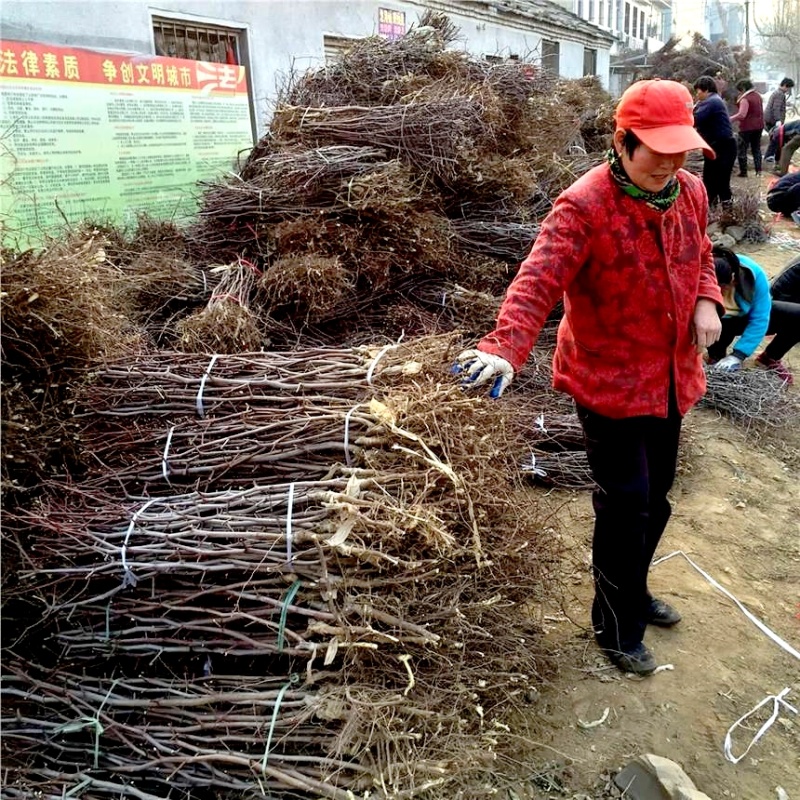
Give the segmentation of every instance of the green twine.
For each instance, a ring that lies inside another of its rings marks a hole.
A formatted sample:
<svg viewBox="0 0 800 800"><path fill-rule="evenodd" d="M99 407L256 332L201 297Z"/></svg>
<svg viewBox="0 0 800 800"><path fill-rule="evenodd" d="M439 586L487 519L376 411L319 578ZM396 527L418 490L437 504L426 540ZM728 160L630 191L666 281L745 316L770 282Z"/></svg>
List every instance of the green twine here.
<svg viewBox="0 0 800 800"><path fill-rule="evenodd" d="M105 730L99 719L103 707L120 679L115 679L105 696L94 717L82 716L76 721L65 723L56 729L54 733L73 733L88 728L94 728L94 759L93 761L94 769L97 769L99 764L100 742L100 738Z"/></svg>
<svg viewBox="0 0 800 800"><path fill-rule="evenodd" d="M280 615L277 639L277 648L279 653L283 651L284 644L286 621L288 613L288 609L298 592L302 581L298 579L290 587L284 600Z"/></svg>
<svg viewBox="0 0 800 800"><path fill-rule="evenodd" d="M266 770L271 747L271 743L274 732L278 714L284 695L291 685L296 684L299 680L299 676L293 673L290 677L288 682L283 685L279 691L275 701L275 706L273 710L266 742L264 755L261 764L261 772L266 778ZM296 584L291 588L295 588Z"/></svg>
<svg viewBox="0 0 800 800"><path fill-rule="evenodd" d="M94 736L95 740L94 747L94 768L97 769L99 761L99 740L104 731L104 728L97 717L85 717L85 716L76 721L65 723L57 728L55 733L71 733L79 731L85 728L94 728Z"/></svg>

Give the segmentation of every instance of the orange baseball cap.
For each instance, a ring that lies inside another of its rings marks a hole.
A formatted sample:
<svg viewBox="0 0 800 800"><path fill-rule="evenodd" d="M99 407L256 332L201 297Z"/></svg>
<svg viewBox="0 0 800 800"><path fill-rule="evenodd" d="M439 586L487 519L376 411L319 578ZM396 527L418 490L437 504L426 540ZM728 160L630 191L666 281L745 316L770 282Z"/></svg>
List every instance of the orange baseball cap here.
<svg viewBox="0 0 800 800"><path fill-rule="evenodd" d="M615 121L618 128L630 130L648 147L655 152L670 154L685 152L695 149L702 149L709 158L715 158L714 151L694 128L693 99L688 89L678 82L664 79L640 80L627 88L620 98L615 111Z"/></svg>

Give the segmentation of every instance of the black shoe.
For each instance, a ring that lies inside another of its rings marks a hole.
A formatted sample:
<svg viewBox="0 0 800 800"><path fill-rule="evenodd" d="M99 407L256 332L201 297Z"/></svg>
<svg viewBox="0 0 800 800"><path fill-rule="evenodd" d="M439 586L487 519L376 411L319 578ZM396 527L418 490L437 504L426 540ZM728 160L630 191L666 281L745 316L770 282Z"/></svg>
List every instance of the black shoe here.
<svg viewBox="0 0 800 800"><path fill-rule="evenodd" d="M610 661L622 671L644 676L653 673L657 667L657 663L653 654L642 642L631 649L624 651L608 648L603 648L603 651Z"/></svg>
<svg viewBox="0 0 800 800"><path fill-rule="evenodd" d="M665 627L670 627L678 623L682 618L679 612L667 603L657 598L651 598L648 612L647 623Z"/></svg>
<svg viewBox="0 0 800 800"><path fill-rule="evenodd" d="M743 178L748 178L747 173L740 172L739 174L738 172L738 177Z"/></svg>

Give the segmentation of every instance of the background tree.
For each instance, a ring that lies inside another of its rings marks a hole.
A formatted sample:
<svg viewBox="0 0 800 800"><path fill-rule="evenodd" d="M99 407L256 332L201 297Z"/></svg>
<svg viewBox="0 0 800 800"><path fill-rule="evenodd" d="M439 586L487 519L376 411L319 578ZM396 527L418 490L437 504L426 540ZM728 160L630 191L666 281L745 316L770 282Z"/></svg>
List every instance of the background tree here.
<svg viewBox="0 0 800 800"><path fill-rule="evenodd" d="M753 21L764 46L764 54L762 58L772 67L783 72L797 81L800 76L800 0L778 0L774 3L772 15L759 20L755 15Z"/></svg>

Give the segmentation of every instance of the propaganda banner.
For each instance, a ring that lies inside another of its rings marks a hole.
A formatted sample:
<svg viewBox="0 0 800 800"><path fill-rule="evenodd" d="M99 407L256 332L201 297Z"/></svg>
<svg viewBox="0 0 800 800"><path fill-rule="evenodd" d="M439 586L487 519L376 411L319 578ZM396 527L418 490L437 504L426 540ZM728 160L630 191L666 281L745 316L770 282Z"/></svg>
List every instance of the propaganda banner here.
<svg viewBox="0 0 800 800"><path fill-rule="evenodd" d="M186 220L196 211L199 195L198 180L212 179L235 166L239 153L253 147L250 106L244 66L141 55L119 54L0 39L0 201L4 242L32 242L55 225L87 219L117 223L131 223L141 211L160 219Z"/></svg>

